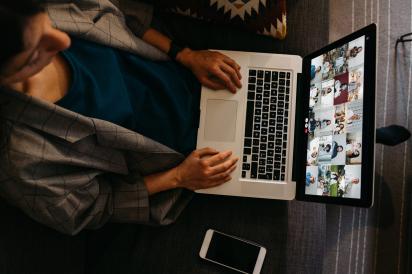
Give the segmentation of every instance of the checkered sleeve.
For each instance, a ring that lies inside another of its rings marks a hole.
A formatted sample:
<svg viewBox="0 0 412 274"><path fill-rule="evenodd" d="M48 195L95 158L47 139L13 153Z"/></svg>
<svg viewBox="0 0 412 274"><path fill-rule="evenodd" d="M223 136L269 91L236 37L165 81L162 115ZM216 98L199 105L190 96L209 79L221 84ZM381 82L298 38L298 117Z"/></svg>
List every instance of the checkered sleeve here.
<svg viewBox="0 0 412 274"><path fill-rule="evenodd" d="M12 124L8 126L3 125L1 130L0 155L0 196L21 209L29 216L37 221L66 234L74 235L86 228L99 228L108 221L148 223L150 218L149 197L142 177L137 172L129 173L120 152L99 147L95 141L95 136L90 136L77 143L72 143L37 132L24 126Z"/></svg>
<svg viewBox="0 0 412 274"><path fill-rule="evenodd" d="M133 33L139 37L142 37L145 32L150 28L153 17L153 7L148 4L136 1L128 0L119 0L119 6L120 10L124 13L126 21L127 26L133 31Z"/></svg>

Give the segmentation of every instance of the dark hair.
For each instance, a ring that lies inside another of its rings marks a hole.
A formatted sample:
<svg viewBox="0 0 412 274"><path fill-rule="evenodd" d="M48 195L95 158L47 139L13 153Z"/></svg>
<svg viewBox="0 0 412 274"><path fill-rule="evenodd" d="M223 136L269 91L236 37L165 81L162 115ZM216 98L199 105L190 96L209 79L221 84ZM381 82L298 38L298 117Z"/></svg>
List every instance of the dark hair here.
<svg viewBox="0 0 412 274"><path fill-rule="evenodd" d="M24 48L23 34L24 28L28 18L44 11L44 8L40 5L40 1L32 0L2 0L0 3L0 26L2 26L0 33L1 38L0 49L0 72L9 59L23 50Z"/></svg>
<svg viewBox="0 0 412 274"><path fill-rule="evenodd" d="M360 152L359 151L355 149L350 155L347 156L350 158L355 158L359 156L360 154Z"/></svg>

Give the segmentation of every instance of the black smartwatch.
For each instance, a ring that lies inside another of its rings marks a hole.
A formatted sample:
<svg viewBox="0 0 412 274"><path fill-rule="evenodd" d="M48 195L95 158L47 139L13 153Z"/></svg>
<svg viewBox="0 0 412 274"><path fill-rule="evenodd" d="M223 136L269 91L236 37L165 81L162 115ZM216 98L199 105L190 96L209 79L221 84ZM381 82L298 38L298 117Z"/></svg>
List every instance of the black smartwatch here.
<svg viewBox="0 0 412 274"><path fill-rule="evenodd" d="M170 48L167 54L172 60L176 60L176 57L178 53L184 49L185 48L177 44L173 41L171 41Z"/></svg>

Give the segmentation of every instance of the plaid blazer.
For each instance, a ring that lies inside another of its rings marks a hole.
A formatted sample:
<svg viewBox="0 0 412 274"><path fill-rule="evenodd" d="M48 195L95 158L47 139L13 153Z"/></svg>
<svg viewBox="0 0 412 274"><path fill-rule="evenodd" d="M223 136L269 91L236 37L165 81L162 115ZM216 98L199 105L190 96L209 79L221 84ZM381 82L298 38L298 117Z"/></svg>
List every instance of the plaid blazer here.
<svg viewBox="0 0 412 274"><path fill-rule="evenodd" d="M27 215L40 222L61 232L73 235L85 228L98 228L108 221L167 225L176 219L192 197L192 192L180 189L163 192L149 197L143 181L143 176L169 169L177 165L184 159L182 155L144 136L108 122L83 116L42 100L3 88L0 92L0 197L23 210ZM122 36L117 31L111 39L107 39L107 32L100 36L98 29L104 27L92 25L103 19L113 25L125 22L122 13L109 0L79 1L86 12L73 4L65 4L56 0L48 9L49 14L58 15L55 22L65 22L65 26L79 25L75 35L111 46L121 45L132 45L126 49L137 54L143 48L124 25L119 25L123 31ZM78 17L83 18L88 24L79 23ZM129 44L125 41L135 41ZM95 10L97 4L99 9Z"/></svg>

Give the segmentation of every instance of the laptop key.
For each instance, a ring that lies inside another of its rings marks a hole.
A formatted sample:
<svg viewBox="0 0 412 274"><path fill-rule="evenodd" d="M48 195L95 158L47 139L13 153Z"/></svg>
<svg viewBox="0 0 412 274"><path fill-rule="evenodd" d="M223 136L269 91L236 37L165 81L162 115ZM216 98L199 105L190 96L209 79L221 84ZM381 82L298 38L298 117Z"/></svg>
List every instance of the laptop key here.
<svg viewBox="0 0 412 274"><path fill-rule="evenodd" d="M261 108L262 106L262 102L260 101L256 101L255 104L256 109L257 108Z"/></svg>
<svg viewBox="0 0 412 274"><path fill-rule="evenodd" d="M256 101L262 101L262 94L256 94Z"/></svg>
<svg viewBox="0 0 412 274"><path fill-rule="evenodd" d="M245 137L252 137L252 131L253 119L254 105L253 101L247 101L246 119L245 128Z"/></svg>
<svg viewBox="0 0 412 274"><path fill-rule="evenodd" d="M268 156L271 157L274 155L274 150L268 150L267 153Z"/></svg>
<svg viewBox="0 0 412 274"><path fill-rule="evenodd" d="M253 146L258 146L259 144L259 139L253 139Z"/></svg>
<svg viewBox="0 0 412 274"><path fill-rule="evenodd" d="M242 165L242 169L245 170L250 170L250 164L249 163L245 163Z"/></svg>
<svg viewBox="0 0 412 274"><path fill-rule="evenodd" d="M261 133L263 135L267 135L267 128L262 128Z"/></svg>
<svg viewBox="0 0 412 274"><path fill-rule="evenodd" d="M259 170L258 168L259 173L265 173L266 172L265 167L263 167L259 166Z"/></svg>
<svg viewBox="0 0 412 274"><path fill-rule="evenodd" d="M248 93L247 99L250 100L254 100L255 98L255 93L250 91Z"/></svg>
<svg viewBox="0 0 412 274"><path fill-rule="evenodd" d="M273 180L274 180L278 181L280 178L280 172L275 170L273 174Z"/></svg>
<svg viewBox="0 0 412 274"><path fill-rule="evenodd" d="M271 111L270 114L270 118L276 118L276 112L275 111Z"/></svg>
<svg viewBox="0 0 412 274"><path fill-rule="evenodd" d="M259 153L259 147L258 146L254 146L252 149L252 151L255 155L255 153Z"/></svg>
<svg viewBox="0 0 412 274"><path fill-rule="evenodd" d="M269 90L265 90L263 93L263 96L266 97L270 97L270 91Z"/></svg>
<svg viewBox="0 0 412 274"><path fill-rule="evenodd" d="M254 91L255 89L255 85L253 84L249 84L248 87L249 92L250 91Z"/></svg>
<svg viewBox="0 0 412 274"><path fill-rule="evenodd" d="M260 150L266 150L267 146L267 145L263 143L261 144L260 145Z"/></svg>
<svg viewBox="0 0 412 274"><path fill-rule="evenodd" d="M270 165L274 164L273 163L273 158L268 158L267 160L267 164Z"/></svg>
<svg viewBox="0 0 412 274"><path fill-rule="evenodd" d="M269 134L268 139L270 141L274 141L275 140L275 136L273 134Z"/></svg>
<svg viewBox="0 0 412 274"><path fill-rule="evenodd" d="M246 176L246 171L242 171L242 178L245 178Z"/></svg>
<svg viewBox="0 0 412 274"><path fill-rule="evenodd" d="M268 117L268 113L264 113L262 116L263 121L264 120L266 120L270 117Z"/></svg>
<svg viewBox="0 0 412 274"><path fill-rule="evenodd" d="M252 154L252 161L258 161L258 154Z"/></svg>
<svg viewBox="0 0 412 274"><path fill-rule="evenodd" d="M258 79L256 83L258 86L262 86L263 84L263 80L262 79Z"/></svg>
<svg viewBox="0 0 412 274"><path fill-rule="evenodd" d="M260 141L263 142L267 142L267 136L261 136Z"/></svg>
<svg viewBox="0 0 412 274"><path fill-rule="evenodd" d="M266 105L270 104L269 103L269 98L264 98L263 100L263 104Z"/></svg>
<svg viewBox="0 0 412 274"><path fill-rule="evenodd" d="M257 73L257 77L259 78L263 78L264 77L264 73L263 70L258 70Z"/></svg>
<svg viewBox="0 0 412 274"><path fill-rule="evenodd" d="M274 156L275 161L280 161L281 159L281 155L279 154L275 154L275 158Z"/></svg>
<svg viewBox="0 0 412 274"><path fill-rule="evenodd" d="M244 146L247 147L251 147L252 141L253 140L249 138L245 138L244 141Z"/></svg>
<svg viewBox="0 0 412 274"><path fill-rule="evenodd" d="M269 133L275 133L275 127L269 127Z"/></svg>
<svg viewBox="0 0 412 274"><path fill-rule="evenodd" d="M267 127L268 125L268 121L266 120L264 121L262 121L262 127Z"/></svg>
<svg viewBox="0 0 412 274"><path fill-rule="evenodd" d="M256 82L256 77L249 77L248 79L248 83L253 84Z"/></svg>
<svg viewBox="0 0 412 274"><path fill-rule="evenodd" d="M285 175L283 174L281 174L281 179L279 180L284 181L285 179Z"/></svg>
<svg viewBox="0 0 412 274"><path fill-rule="evenodd" d="M278 72L277 71L273 71L272 74L272 81L276 80L277 78L278 80Z"/></svg>
<svg viewBox="0 0 412 274"><path fill-rule="evenodd" d="M260 115L261 113L261 109L256 109L255 111L255 115Z"/></svg>
<svg viewBox="0 0 412 274"><path fill-rule="evenodd" d="M280 78L285 78L286 74L285 72L280 72L279 75Z"/></svg>
<svg viewBox="0 0 412 274"><path fill-rule="evenodd" d="M260 159L259 161L259 165L266 165L266 160L264 159Z"/></svg>
<svg viewBox="0 0 412 274"><path fill-rule="evenodd" d="M266 167L266 171L269 172L271 172L272 174L273 170L273 166L271 165L267 165Z"/></svg>
<svg viewBox="0 0 412 274"><path fill-rule="evenodd" d="M251 148L244 148L244 149L243 153L247 155L250 155L251 153Z"/></svg>
<svg viewBox="0 0 412 274"><path fill-rule="evenodd" d="M270 149L274 149L274 142L269 142L268 145L269 150Z"/></svg>
<svg viewBox="0 0 412 274"><path fill-rule="evenodd" d="M270 90L271 87L269 83L265 83L264 86L265 91L266 90Z"/></svg>
<svg viewBox="0 0 412 274"><path fill-rule="evenodd" d="M270 82L271 76L271 71L265 71L264 74L264 78L265 82Z"/></svg>
<svg viewBox="0 0 412 274"><path fill-rule="evenodd" d="M249 76L256 76L256 70L251 70L253 69L249 70Z"/></svg>
<svg viewBox="0 0 412 274"><path fill-rule="evenodd" d="M243 162L247 162L247 156L243 156Z"/></svg>
<svg viewBox="0 0 412 274"><path fill-rule="evenodd" d="M257 173L258 163L256 162L252 162L251 166L251 170L250 172L251 176L249 177L253 178L257 178Z"/></svg>
<svg viewBox="0 0 412 274"><path fill-rule="evenodd" d="M265 158L266 156L266 152L264 151L260 151L259 156L261 158Z"/></svg>

